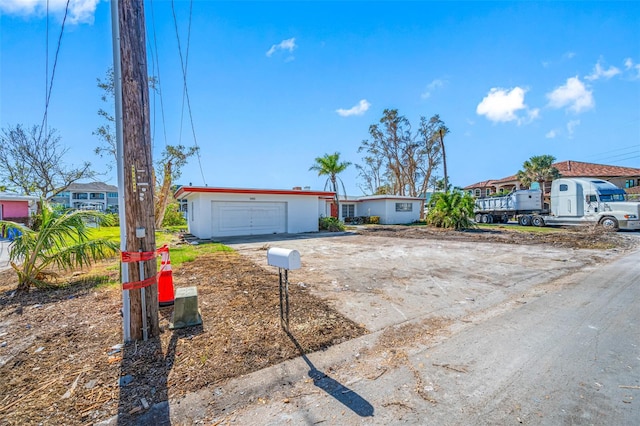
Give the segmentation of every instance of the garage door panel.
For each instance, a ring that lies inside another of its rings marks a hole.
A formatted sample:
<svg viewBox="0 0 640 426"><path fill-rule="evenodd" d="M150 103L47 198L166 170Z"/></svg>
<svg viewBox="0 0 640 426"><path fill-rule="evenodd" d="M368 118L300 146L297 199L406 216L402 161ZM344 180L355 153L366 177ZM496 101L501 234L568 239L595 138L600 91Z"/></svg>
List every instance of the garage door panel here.
<svg viewBox="0 0 640 426"><path fill-rule="evenodd" d="M286 232L286 202L222 202L212 201L212 230L214 236L255 235Z"/></svg>

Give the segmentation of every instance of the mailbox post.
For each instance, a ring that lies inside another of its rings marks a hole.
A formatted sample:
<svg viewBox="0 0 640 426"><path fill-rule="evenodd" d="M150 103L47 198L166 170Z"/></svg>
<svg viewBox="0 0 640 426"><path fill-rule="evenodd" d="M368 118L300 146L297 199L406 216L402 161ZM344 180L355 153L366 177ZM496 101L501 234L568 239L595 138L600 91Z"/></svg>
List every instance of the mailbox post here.
<svg viewBox="0 0 640 426"><path fill-rule="evenodd" d="M280 248L270 248L267 252L267 257L268 265L279 267L279 285L280 307L280 320L282 328L288 332L289 330L289 298L288 289L289 285L288 278L288 271L301 268L300 256L299 251Z"/></svg>

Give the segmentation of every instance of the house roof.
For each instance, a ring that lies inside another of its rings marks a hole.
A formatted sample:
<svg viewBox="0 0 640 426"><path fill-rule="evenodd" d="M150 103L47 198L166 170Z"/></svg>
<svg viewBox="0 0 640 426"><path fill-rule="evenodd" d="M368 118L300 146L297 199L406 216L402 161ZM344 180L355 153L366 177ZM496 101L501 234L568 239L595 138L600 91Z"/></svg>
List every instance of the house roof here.
<svg viewBox="0 0 640 426"><path fill-rule="evenodd" d="M216 193L239 194L251 194L274 195L315 196L333 198L336 192L324 191L298 190L268 189L246 188L234 188L214 187L182 186L175 192L175 197L177 198L188 193Z"/></svg>
<svg viewBox="0 0 640 426"><path fill-rule="evenodd" d="M482 188L493 186L496 181L494 180L485 180L465 187L462 189Z"/></svg>
<svg viewBox="0 0 640 426"><path fill-rule="evenodd" d="M406 196L386 195L374 195L372 196L367 196L359 197L356 201L364 201L383 200L387 199L392 200L400 200L419 201L423 201L425 198L417 197Z"/></svg>
<svg viewBox="0 0 640 426"><path fill-rule="evenodd" d="M73 183L68 186L65 191L85 191L114 192L118 192L117 186L111 185L101 182L93 182L89 183Z"/></svg>
<svg viewBox="0 0 640 426"><path fill-rule="evenodd" d="M557 168L560 173L563 177L586 177L590 176L603 177L613 177L636 176L640 176L640 168L635 168L589 163L568 160L562 162L554 163L553 166Z"/></svg>
<svg viewBox="0 0 640 426"><path fill-rule="evenodd" d="M626 193L629 194L640 194L640 186L634 186L636 187L626 188L625 189Z"/></svg>
<svg viewBox="0 0 640 426"><path fill-rule="evenodd" d="M571 160L559 162L553 164L558 170L563 177L611 177L640 176L640 168L634 168L599 164L582 162ZM464 187L465 190L476 188L483 188L488 187L518 180L516 174L496 180L488 180L480 182Z"/></svg>
<svg viewBox="0 0 640 426"><path fill-rule="evenodd" d="M7 201L35 201L39 199L39 197L35 196L22 195L3 192L0 192L0 200Z"/></svg>

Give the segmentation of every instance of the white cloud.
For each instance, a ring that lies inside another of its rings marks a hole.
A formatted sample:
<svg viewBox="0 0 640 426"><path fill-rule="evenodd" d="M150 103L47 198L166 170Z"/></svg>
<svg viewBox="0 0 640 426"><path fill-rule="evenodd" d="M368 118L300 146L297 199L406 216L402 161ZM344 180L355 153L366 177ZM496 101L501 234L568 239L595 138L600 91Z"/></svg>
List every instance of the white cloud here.
<svg viewBox="0 0 640 426"><path fill-rule="evenodd" d="M39 18L46 16L47 10L47 2L42 0L0 0L0 12L8 14L12 14L24 16L29 16L33 15ZM67 23L75 24L80 23L93 24L96 7L100 0L69 0L69 8L67 16ZM48 5L49 13L62 19L66 8L67 0L49 0Z"/></svg>
<svg viewBox="0 0 640 426"><path fill-rule="evenodd" d="M295 38L291 38L289 39L283 40L278 44L272 45L270 49L266 53L266 57L271 57L274 53L278 51L278 50L287 51L291 54L297 47L295 42ZM293 60L293 57L289 57L287 61Z"/></svg>
<svg viewBox="0 0 640 426"><path fill-rule="evenodd" d="M569 60L576 56L576 53L570 51L563 54L563 59Z"/></svg>
<svg viewBox="0 0 640 426"><path fill-rule="evenodd" d="M572 120L567 123L567 126L568 138L572 138L576 127L579 125L580 125L580 120Z"/></svg>
<svg viewBox="0 0 640 426"><path fill-rule="evenodd" d="M561 108L566 107L573 112L578 113L593 108L595 104L592 93L579 79L578 77L572 77L567 80L566 84L559 87L546 95L549 100L549 106L553 108Z"/></svg>
<svg viewBox="0 0 640 426"><path fill-rule="evenodd" d="M421 94L421 98L424 99L428 99L431 95L434 90L439 89L444 87L446 83L446 80L438 79L434 79L432 82L427 85L425 92Z"/></svg>
<svg viewBox="0 0 640 426"><path fill-rule="evenodd" d="M624 62L625 68L627 71L631 71L631 72L636 74L632 76L633 79L637 79L640 78L640 64L634 64L633 60L630 58L626 58Z"/></svg>
<svg viewBox="0 0 640 426"><path fill-rule="evenodd" d="M357 115L358 116L362 115L368 110L371 105L366 99L361 99L358 104L349 109L337 109L336 112L341 116L345 117Z"/></svg>
<svg viewBox="0 0 640 426"><path fill-rule="evenodd" d="M530 122L539 116L539 109L529 110L524 101L526 90L520 87L516 87L510 90L499 88L492 88L490 91L477 106L476 111L477 115L483 115L492 122L503 122L516 121L520 124L525 124ZM515 114L521 110L526 110L527 116L523 118Z"/></svg>
<svg viewBox="0 0 640 426"><path fill-rule="evenodd" d="M596 64L591 74L585 77L586 80L592 81L597 80L601 78L609 79L614 76L621 73L620 69L614 66L611 66L606 70L602 67L600 59Z"/></svg>
<svg viewBox="0 0 640 426"><path fill-rule="evenodd" d="M555 130L551 130L545 134L545 137L549 139L552 139L556 137L557 135L556 131Z"/></svg>

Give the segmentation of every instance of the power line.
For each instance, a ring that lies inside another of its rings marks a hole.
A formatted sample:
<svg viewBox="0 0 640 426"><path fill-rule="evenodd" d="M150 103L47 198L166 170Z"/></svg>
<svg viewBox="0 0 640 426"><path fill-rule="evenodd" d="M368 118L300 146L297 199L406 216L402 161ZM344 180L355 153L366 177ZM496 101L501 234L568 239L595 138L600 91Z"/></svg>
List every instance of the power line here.
<svg viewBox="0 0 640 426"><path fill-rule="evenodd" d="M45 109L43 118L38 139L40 139L42 135L43 129L47 120L48 114L48 110L55 74L61 43L62 38L64 31L65 24L68 13L70 0L67 0L65 11L58 40L53 67L52 70L51 78L46 95Z"/></svg>
<svg viewBox="0 0 640 426"><path fill-rule="evenodd" d="M150 1L152 19L153 37L154 45L155 49L152 49L152 62L157 70L158 78L157 77L158 88L158 92L160 100L161 110L162 123L164 136L165 149L167 145L167 139L166 122L164 108L161 85L160 69L159 62L159 57L157 43L157 38L153 0ZM154 92L154 103L155 101L155 90ZM154 115L155 113L155 107L154 109Z"/></svg>
<svg viewBox="0 0 640 426"><path fill-rule="evenodd" d="M183 58L179 34L178 29L177 18L175 13L174 0L171 2L173 14L175 31L177 40L183 78L183 88L185 97L186 97L191 126L194 142L196 149L196 153L203 182L206 187L206 180L203 171L199 147L197 141L193 119L192 110L191 108L187 82L187 75L186 71L187 63ZM191 0L190 3L189 28L189 35L192 19L192 12L191 14L193 0ZM188 54L187 59L188 61Z"/></svg>

